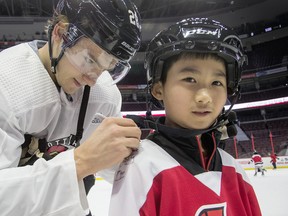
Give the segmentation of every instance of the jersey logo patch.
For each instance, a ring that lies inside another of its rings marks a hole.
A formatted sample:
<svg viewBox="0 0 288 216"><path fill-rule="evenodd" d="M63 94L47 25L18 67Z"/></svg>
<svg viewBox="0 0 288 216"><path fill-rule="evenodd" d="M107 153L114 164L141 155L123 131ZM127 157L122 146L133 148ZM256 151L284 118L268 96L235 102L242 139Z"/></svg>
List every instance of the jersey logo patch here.
<svg viewBox="0 0 288 216"><path fill-rule="evenodd" d="M227 216L226 211L226 202L224 203L216 204L204 205L199 208L196 213L195 216Z"/></svg>
<svg viewBox="0 0 288 216"><path fill-rule="evenodd" d="M92 124L100 124L105 118L105 116L103 114L99 113L97 113L94 117L92 121Z"/></svg>

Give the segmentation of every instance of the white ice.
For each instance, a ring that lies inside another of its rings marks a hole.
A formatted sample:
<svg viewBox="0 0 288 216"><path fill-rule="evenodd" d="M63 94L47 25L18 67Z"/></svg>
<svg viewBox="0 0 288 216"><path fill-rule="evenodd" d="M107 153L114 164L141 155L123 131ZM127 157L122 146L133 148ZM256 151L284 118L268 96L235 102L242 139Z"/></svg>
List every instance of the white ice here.
<svg viewBox="0 0 288 216"><path fill-rule="evenodd" d="M248 175L256 193L261 209L263 216L288 216L287 206L288 204L287 200L288 192L288 169L282 168L275 169L277 170L268 169L264 176L261 176L261 173L258 172L257 176L254 176L254 170L246 171Z"/></svg>
<svg viewBox="0 0 288 216"><path fill-rule="evenodd" d="M258 176L254 176L254 170L248 170L246 171L253 186L257 196L261 209L263 216L288 216L288 204L287 200L288 192L288 169L283 168L279 168L275 170L268 169L264 176L261 176L261 172L256 175ZM107 216L108 214L109 203L112 185L102 179L96 181L95 186L93 186L88 196L88 200L92 214L94 216Z"/></svg>

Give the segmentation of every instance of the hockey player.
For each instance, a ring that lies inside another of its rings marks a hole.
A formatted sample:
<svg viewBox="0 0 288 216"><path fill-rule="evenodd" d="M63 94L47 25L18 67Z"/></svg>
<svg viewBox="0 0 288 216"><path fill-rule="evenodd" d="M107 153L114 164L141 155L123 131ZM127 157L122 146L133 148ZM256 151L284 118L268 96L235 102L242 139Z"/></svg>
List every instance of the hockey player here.
<svg viewBox="0 0 288 216"><path fill-rule="evenodd" d="M60 0L58 4L53 17L48 24L48 41L35 41L21 44L5 50L0 53L1 70L0 75L0 201L1 215L22 216L38 216L42 215L57 216L79 216L88 214L88 205L83 182L83 178L88 192L95 181L94 173L119 163L138 147L141 131L132 120L122 118L120 110L121 106L121 95L115 83L125 76L130 68L129 61L134 55L140 45L140 25L139 14L135 5L128 0Z"/></svg>
<svg viewBox="0 0 288 216"><path fill-rule="evenodd" d="M276 168L277 170L277 160L279 160L279 157L278 159L277 154L272 152L270 155L271 161L270 159L270 163L272 163L274 171Z"/></svg>
<svg viewBox="0 0 288 216"><path fill-rule="evenodd" d="M262 173L262 176L264 176L264 171L265 171L267 170L263 168L263 161L261 155L256 151L254 151L254 152L251 159L249 163L254 163L255 171L254 176L257 176L257 173L260 172Z"/></svg>
<svg viewBox="0 0 288 216"><path fill-rule="evenodd" d="M155 36L149 44L146 54L145 63L147 71L148 83L153 103L164 105L166 116L158 118L154 123L151 119L145 122L156 131L141 142L139 149L120 165L114 181L109 212L110 216L122 215L129 216L144 215L162 216L166 215L181 216L225 215L258 216L262 214L254 191L244 170L233 157L217 146L220 141L221 133L217 128L227 124L227 117L239 93L239 85L242 67L246 60L239 37L229 28L216 21L205 18L189 18L172 25ZM223 110L228 95L232 97L230 109Z"/></svg>

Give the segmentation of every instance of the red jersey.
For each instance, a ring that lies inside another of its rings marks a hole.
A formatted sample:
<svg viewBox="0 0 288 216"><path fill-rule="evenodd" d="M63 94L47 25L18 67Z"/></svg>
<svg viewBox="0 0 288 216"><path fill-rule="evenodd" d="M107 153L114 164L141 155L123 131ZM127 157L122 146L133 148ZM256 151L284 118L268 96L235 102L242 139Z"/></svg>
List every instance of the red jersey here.
<svg viewBox="0 0 288 216"><path fill-rule="evenodd" d="M278 159L276 155L275 154L271 154L270 156L271 158L271 162L276 163L277 159Z"/></svg>
<svg viewBox="0 0 288 216"><path fill-rule="evenodd" d="M109 216L119 215L132 216L195 216L233 216L237 215L246 216L261 216L261 211L255 193L244 170L233 157L221 149L217 148L215 142L211 148L211 155L208 160L208 164L203 164L203 157L201 158L199 149L195 143L195 139L190 143L186 142L191 138L180 138L180 136L175 139L156 133L150 138L142 141L138 151L122 163L115 177L110 205ZM211 137L201 140L205 142L211 141Z"/></svg>
<svg viewBox="0 0 288 216"><path fill-rule="evenodd" d="M262 158L260 154L253 154L252 158L252 162L253 161L255 165L263 165L263 163Z"/></svg>

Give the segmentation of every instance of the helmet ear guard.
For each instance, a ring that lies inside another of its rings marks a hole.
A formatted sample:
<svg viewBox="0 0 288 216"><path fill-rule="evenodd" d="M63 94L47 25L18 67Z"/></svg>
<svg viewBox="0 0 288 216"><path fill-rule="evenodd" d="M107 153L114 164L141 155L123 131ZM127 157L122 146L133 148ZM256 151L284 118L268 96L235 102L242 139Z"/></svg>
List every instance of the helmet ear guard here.
<svg viewBox="0 0 288 216"><path fill-rule="evenodd" d="M234 95L235 93L239 91L239 84L240 78L235 76L235 74L233 73L229 73L229 78L227 78L227 91L228 95ZM236 65L232 64L227 64L227 71L231 71L236 70Z"/></svg>

